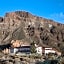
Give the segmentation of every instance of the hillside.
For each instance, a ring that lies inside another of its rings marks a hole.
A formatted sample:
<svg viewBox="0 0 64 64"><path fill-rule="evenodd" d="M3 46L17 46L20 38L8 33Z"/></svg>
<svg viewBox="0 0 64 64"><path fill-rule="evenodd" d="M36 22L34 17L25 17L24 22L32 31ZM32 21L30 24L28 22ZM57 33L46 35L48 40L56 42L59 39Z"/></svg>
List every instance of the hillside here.
<svg viewBox="0 0 64 64"><path fill-rule="evenodd" d="M27 43L30 43L34 41L36 43L42 46L49 46L55 48L59 50L64 51L64 24L61 24L49 19L47 19L33 15L28 12L22 11L15 11L17 12L6 13L4 17L2 17L4 18L0 17L0 45L6 45L10 43L10 41L15 39L16 40L20 40L24 39L25 40L29 42Z"/></svg>

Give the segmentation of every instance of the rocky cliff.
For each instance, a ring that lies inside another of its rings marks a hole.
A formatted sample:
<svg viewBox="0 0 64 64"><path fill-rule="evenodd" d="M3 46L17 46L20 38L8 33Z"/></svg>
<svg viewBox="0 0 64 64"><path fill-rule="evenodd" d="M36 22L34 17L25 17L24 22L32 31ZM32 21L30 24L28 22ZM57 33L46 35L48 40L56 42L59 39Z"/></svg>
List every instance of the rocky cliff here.
<svg viewBox="0 0 64 64"><path fill-rule="evenodd" d="M61 24L49 19L47 19L33 15L27 12L23 11L15 11L17 12L6 13L4 17L2 17L4 18L0 17L0 45L5 45L10 43L10 41L15 39L16 40L22 40L23 39L29 42L29 43L34 42L42 46L48 46L53 47L59 50L63 50L64 52L64 24Z"/></svg>

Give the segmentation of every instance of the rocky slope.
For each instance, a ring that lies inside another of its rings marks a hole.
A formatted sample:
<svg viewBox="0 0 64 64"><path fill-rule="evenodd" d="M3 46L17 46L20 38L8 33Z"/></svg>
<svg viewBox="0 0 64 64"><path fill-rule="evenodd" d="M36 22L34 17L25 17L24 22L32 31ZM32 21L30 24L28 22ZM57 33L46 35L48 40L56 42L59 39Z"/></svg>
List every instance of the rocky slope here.
<svg viewBox="0 0 64 64"><path fill-rule="evenodd" d="M30 43L34 41L36 43L42 46L50 46L62 51L64 51L64 24L62 24L55 22L52 20L47 19L33 15L27 12L23 11L15 11L17 12L6 13L4 17L2 17L4 18L0 17L0 45L4 45L9 44L12 39L18 40L22 40L23 39L29 42Z"/></svg>

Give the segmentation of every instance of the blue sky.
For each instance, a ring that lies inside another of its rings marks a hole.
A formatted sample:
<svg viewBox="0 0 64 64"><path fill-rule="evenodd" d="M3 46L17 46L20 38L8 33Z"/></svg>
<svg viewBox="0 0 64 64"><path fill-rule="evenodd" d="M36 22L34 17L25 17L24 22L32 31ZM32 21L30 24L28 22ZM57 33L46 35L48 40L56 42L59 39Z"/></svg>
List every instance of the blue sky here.
<svg viewBox="0 0 64 64"><path fill-rule="evenodd" d="M52 19L56 21L64 24L64 0L1 0L0 3L0 16L4 16L6 12L10 12L14 11L21 10L27 11L35 15L40 16L46 18Z"/></svg>

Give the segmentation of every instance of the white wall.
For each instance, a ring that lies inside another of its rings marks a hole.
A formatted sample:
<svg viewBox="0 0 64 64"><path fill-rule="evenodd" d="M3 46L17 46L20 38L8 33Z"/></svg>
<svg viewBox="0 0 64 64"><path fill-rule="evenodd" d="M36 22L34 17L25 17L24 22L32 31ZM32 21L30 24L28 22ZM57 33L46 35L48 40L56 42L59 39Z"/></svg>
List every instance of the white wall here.
<svg viewBox="0 0 64 64"><path fill-rule="evenodd" d="M14 48L14 53L15 53L19 50L17 48Z"/></svg>
<svg viewBox="0 0 64 64"><path fill-rule="evenodd" d="M37 47L36 50L38 54L42 55L42 47Z"/></svg>
<svg viewBox="0 0 64 64"><path fill-rule="evenodd" d="M54 53L55 53L55 51L51 49L47 49L49 50L45 49L45 54Z"/></svg>

